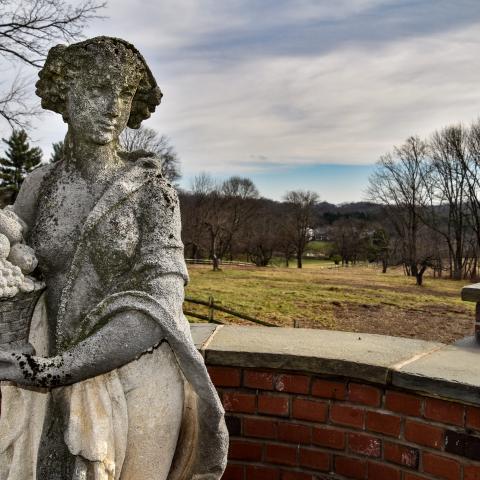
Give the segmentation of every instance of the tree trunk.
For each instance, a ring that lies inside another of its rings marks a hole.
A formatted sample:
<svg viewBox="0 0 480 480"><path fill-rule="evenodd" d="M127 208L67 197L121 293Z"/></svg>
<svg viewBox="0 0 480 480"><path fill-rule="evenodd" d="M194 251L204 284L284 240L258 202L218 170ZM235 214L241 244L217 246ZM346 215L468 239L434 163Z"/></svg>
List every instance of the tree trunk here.
<svg viewBox="0 0 480 480"><path fill-rule="evenodd" d="M213 271L218 271L220 270L219 265L219 259L217 255L217 236L212 231L211 240L211 255L213 266Z"/></svg>
<svg viewBox="0 0 480 480"><path fill-rule="evenodd" d="M417 270L416 275L415 273L417 287L418 286L422 286L423 282L423 276L427 268L426 266L422 266L421 269Z"/></svg>
<svg viewBox="0 0 480 480"><path fill-rule="evenodd" d="M382 273L386 273L387 271L388 263L386 259L382 259Z"/></svg>
<svg viewBox="0 0 480 480"><path fill-rule="evenodd" d="M410 272L411 276L413 276L417 277L419 271L416 263L411 263L410 268Z"/></svg>
<svg viewBox="0 0 480 480"><path fill-rule="evenodd" d="M453 279L457 280L461 280L463 277L463 259L461 255L460 257L461 254L454 259L454 268Z"/></svg>
<svg viewBox="0 0 480 480"><path fill-rule="evenodd" d="M476 253L473 259L473 264L471 268L470 276L470 280L472 281L476 281L477 277L477 258Z"/></svg>
<svg viewBox="0 0 480 480"><path fill-rule="evenodd" d="M301 254L297 254L297 268L302 268L302 256Z"/></svg>

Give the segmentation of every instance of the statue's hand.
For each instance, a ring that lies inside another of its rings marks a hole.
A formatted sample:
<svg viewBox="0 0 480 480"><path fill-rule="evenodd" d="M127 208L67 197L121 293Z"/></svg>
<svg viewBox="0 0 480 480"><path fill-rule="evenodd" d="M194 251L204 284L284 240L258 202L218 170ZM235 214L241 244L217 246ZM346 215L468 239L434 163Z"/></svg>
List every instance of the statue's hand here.
<svg viewBox="0 0 480 480"><path fill-rule="evenodd" d="M31 384L28 381L28 374L27 355L21 352L16 352L0 350L0 380L10 381L21 384Z"/></svg>
<svg viewBox="0 0 480 480"><path fill-rule="evenodd" d="M71 376L65 370L63 361L61 357L45 358L31 355L22 351L11 351L0 350L0 380L10 381L25 386L29 386L49 388L57 386L61 386L69 382Z"/></svg>

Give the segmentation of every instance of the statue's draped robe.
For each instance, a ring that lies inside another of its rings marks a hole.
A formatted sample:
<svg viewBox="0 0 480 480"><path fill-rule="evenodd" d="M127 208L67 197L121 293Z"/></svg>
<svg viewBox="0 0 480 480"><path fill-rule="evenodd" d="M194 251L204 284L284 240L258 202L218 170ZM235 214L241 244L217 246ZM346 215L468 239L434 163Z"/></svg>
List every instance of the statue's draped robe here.
<svg viewBox="0 0 480 480"><path fill-rule="evenodd" d="M182 313L183 292L169 292L164 283L165 276L176 275L188 280L180 234L180 216L176 193L161 176L158 162L152 159L140 159L125 174L110 185L92 210L83 226L60 299L54 338L57 352L63 352L100 328L117 313L132 310L140 311L149 316L161 326L164 339L171 348L186 381L186 401L181 433L168 480L214 480L220 478L225 467L228 438L223 416L223 409L206 370L203 360L193 344L188 324ZM64 428L64 440L71 454L81 459L76 466L76 479L84 478L85 468L97 480L122 480L121 468L127 446L128 412L118 371L114 371L71 386L53 390L53 395L61 395L69 413ZM32 452L38 447L40 419L28 420L45 414L45 405L49 392L30 390L4 385L5 400L15 406L16 415L26 420L11 433L15 420L7 415L15 413L3 404L0 422L0 480L32 480L35 476L20 476L18 461L24 461L20 450L28 443ZM47 166L27 180L24 187L32 191L18 198L32 203L31 195L48 195L49 180L53 182L55 166ZM40 304L35 315L45 316L45 310ZM35 415L24 412L35 404ZM15 207L18 214L22 215L22 204ZM40 337L44 333L40 325Z"/></svg>

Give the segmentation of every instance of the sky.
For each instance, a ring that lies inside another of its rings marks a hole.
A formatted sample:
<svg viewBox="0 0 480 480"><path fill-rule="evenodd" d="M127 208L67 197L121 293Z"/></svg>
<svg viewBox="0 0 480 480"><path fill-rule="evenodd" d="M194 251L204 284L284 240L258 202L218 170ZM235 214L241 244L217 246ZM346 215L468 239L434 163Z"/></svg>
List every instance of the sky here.
<svg viewBox="0 0 480 480"><path fill-rule="evenodd" d="M427 136L448 124L476 120L480 112L480 0L109 0L103 19L92 22L84 34L89 37L102 34L121 37L133 43L144 55L164 94L161 105L145 125L169 137L179 156L183 175L181 186L187 189L196 174L207 172L220 179L235 175L251 177L264 197L279 199L289 190L306 189L316 191L323 201L338 203L364 200L369 177L378 158L411 135ZM66 129L58 115L48 113L35 123L31 138L49 155L52 142L63 139Z"/></svg>

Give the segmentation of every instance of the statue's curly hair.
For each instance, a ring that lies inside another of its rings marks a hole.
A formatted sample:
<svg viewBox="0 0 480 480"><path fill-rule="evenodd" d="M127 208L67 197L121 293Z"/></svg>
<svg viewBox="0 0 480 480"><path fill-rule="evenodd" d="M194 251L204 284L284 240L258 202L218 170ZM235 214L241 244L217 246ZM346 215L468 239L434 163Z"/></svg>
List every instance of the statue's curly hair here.
<svg viewBox="0 0 480 480"><path fill-rule="evenodd" d="M101 68L105 68L122 73L128 76L128 80L139 84L133 99L127 126L131 128L139 128L142 121L150 117L160 103L162 94L154 78L143 57L133 45L121 39L101 36L67 46L63 45L58 45L50 49L44 66L39 73L39 79L36 84L36 93L41 99L42 108L59 113L66 119L66 99L69 86L79 75L93 75Z"/></svg>

